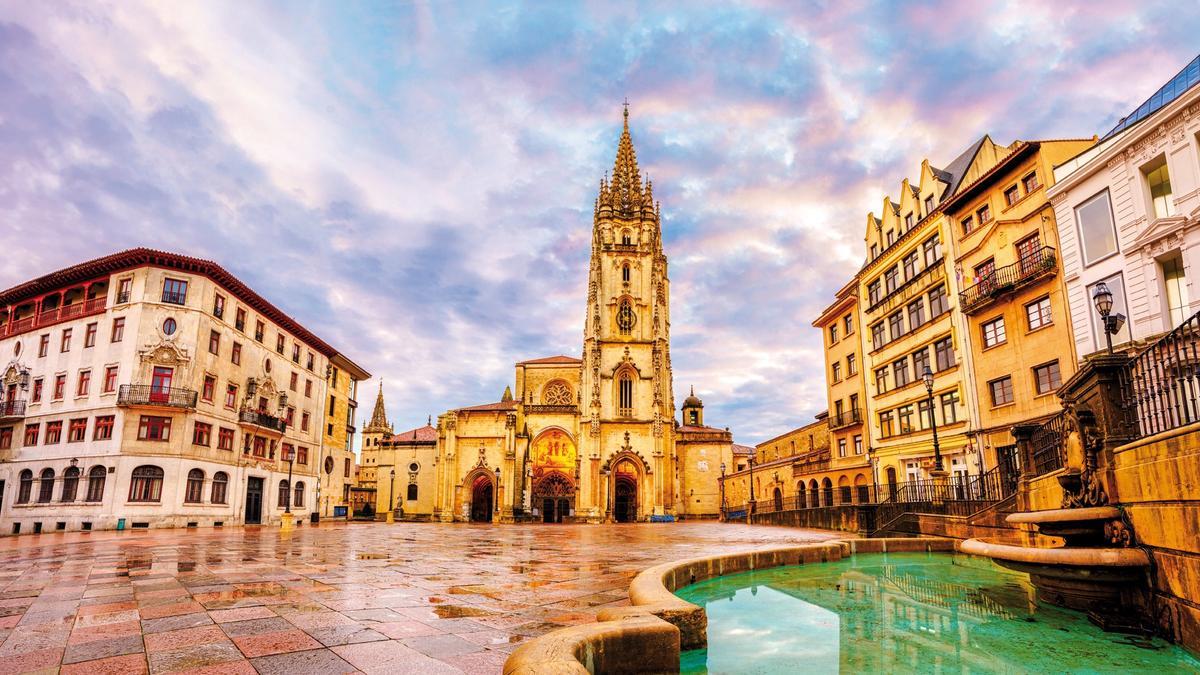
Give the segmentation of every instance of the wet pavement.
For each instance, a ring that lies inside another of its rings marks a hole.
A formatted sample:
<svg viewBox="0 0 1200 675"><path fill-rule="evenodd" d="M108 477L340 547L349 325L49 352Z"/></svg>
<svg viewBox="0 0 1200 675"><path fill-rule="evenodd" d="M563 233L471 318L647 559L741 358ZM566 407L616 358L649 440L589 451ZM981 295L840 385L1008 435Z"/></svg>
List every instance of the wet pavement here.
<svg viewBox="0 0 1200 675"><path fill-rule="evenodd" d="M627 587L633 576L652 564L710 553L840 538L845 534L824 531L699 522L693 523L608 525L324 524L282 536L272 528L247 528L46 534L0 538L0 673L52 672L104 675L108 673L499 673L508 654L525 640L563 626L592 621L601 608L628 604Z"/></svg>

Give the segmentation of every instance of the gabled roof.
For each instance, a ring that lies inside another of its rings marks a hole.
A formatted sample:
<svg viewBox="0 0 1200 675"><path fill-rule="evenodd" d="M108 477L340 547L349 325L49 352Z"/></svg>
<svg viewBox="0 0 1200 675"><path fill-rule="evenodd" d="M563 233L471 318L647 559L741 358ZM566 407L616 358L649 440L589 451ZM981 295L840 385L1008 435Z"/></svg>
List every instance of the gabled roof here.
<svg viewBox="0 0 1200 675"><path fill-rule="evenodd" d="M582 360L578 358L562 355L553 356L534 359L519 362L515 365L530 365L553 364L561 364L566 365L581 364Z"/></svg>
<svg viewBox="0 0 1200 675"><path fill-rule="evenodd" d="M501 401L499 402L466 407L456 409L457 412L501 412L515 410L517 405L516 401Z"/></svg>
<svg viewBox="0 0 1200 675"><path fill-rule="evenodd" d="M946 174L947 189L943 194L943 198L953 195L958 189L963 179L983 144L989 139L986 134L972 144L950 163L942 173ZM939 180L941 177L939 170L934 169L935 173L939 173Z"/></svg>
<svg viewBox="0 0 1200 675"><path fill-rule="evenodd" d="M437 430L428 424L421 427L393 435L389 440L392 443L437 442Z"/></svg>

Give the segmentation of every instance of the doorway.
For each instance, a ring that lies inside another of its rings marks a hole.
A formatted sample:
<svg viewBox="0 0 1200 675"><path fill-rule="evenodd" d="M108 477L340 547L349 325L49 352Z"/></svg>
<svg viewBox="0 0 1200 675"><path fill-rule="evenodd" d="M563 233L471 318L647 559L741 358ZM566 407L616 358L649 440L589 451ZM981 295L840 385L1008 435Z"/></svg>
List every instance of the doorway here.
<svg viewBox="0 0 1200 675"><path fill-rule="evenodd" d="M494 489L491 481L488 477L481 476L473 483L470 516L471 522L492 522Z"/></svg>
<svg viewBox="0 0 1200 675"><path fill-rule="evenodd" d="M618 479L615 488L614 517L617 522L635 522L637 518L637 506L636 502L637 488L633 480L622 477Z"/></svg>
<svg viewBox="0 0 1200 675"><path fill-rule="evenodd" d="M153 370L151 384L150 397L150 401L156 403L163 403L168 402L173 376L173 368L157 366Z"/></svg>
<svg viewBox="0 0 1200 675"><path fill-rule="evenodd" d="M245 519L245 524L261 524L262 514L262 500L264 479L260 477L248 477L247 482Z"/></svg>
<svg viewBox="0 0 1200 675"><path fill-rule="evenodd" d="M570 503L568 499L562 498L551 498L547 497L542 500L542 514L544 523L562 523L565 517L570 516Z"/></svg>
<svg viewBox="0 0 1200 675"><path fill-rule="evenodd" d="M774 490L773 496L774 508L777 513L783 510L783 497L782 492L780 488L776 487Z"/></svg>

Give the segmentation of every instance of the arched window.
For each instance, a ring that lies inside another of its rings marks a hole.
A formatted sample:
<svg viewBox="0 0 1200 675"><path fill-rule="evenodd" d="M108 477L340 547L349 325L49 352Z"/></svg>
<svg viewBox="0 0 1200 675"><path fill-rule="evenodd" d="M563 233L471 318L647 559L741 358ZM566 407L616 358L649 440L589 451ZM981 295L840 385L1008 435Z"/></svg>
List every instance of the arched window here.
<svg viewBox="0 0 1200 675"><path fill-rule="evenodd" d="M135 468L132 473L129 498L129 502L156 502L160 501L164 473L162 469L156 466L148 465L143 465Z"/></svg>
<svg viewBox="0 0 1200 675"><path fill-rule="evenodd" d="M305 500L305 485L303 481L298 481L295 483L294 494L294 506L298 508L303 508Z"/></svg>
<svg viewBox="0 0 1200 675"><path fill-rule="evenodd" d="M618 412L619 416L626 417L631 416L633 411L633 377L631 371L627 369L622 371L618 377L618 391L619 397L618 404Z"/></svg>
<svg viewBox="0 0 1200 675"><path fill-rule="evenodd" d="M832 506L834 502L833 482L828 478L824 478L822 482L822 504L825 506Z"/></svg>
<svg viewBox="0 0 1200 675"><path fill-rule="evenodd" d="M201 503L204 480L204 473L202 469L194 468L188 474L185 495L185 503Z"/></svg>
<svg viewBox="0 0 1200 675"><path fill-rule="evenodd" d="M103 498L107 471L106 467L98 465L92 467L89 471L86 501L91 502L102 502Z"/></svg>
<svg viewBox="0 0 1200 675"><path fill-rule="evenodd" d="M74 502L76 499L80 474L80 470L73 466L66 469L64 473L61 495L61 501L66 502Z"/></svg>
<svg viewBox="0 0 1200 675"><path fill-rule="evenodd" d="M211 492L211 502L214 504L225 504L226 500L228 480L228 475L224 472L216 472L213 477Z"/></svg>
<svg viewBox="0 0 1200 675"><path fill-rule="evenodd" d="M39 487L38 503L47 503L51 502L54 483L55 471L51 468L46 468L41 471Z"/></svg>
<svg viewBox="0 0 1200 675"><path fill-rule="evenodd" d="M636 322L636 316L629 298L621 299L617 314L617 324L621 335L631 335L633 326Z"/></svg>
<svg viewBox="0 0 1200 675"><path fill-rule="evenodd" d="M278 508L286 508L289 506L290 488L287 480L281 480L279 484L278 495Z"/></svg>
<svg viewBox="0 0 1200 675"><path fill-rule="evenodd" d="M407 501L416 501L418 498L418 485L415 483L410 483L407 488Z"/></svg>
<svg viewBox="0 0 1200 675"><path fill-rule="evenodd" d="M632 245L632 234L630 230L623 230L621 237L621 241L622 245Z"/></svg>
<svg viewBox="0 0 1200 675"><path fill-rule="evenodd" d="M33 477L32 470L26 469L20 472L19 484L19 490L17 498L17 503L22 504L29 503L31 496Z"/></svg>
<svg viewBox="0 0 1200 675"><path fill-rule="evenodd" d="M631 272L629 263L625 263L622 267L622 282L630 282L631 278Z"/></svg>

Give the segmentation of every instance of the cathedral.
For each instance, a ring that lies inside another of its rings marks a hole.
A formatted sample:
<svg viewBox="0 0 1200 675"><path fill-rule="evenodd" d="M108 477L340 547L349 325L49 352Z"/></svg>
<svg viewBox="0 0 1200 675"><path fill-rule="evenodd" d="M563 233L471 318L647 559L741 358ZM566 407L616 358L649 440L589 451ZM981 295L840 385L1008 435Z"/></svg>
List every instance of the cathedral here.
<svg viewBox="0 0 1200 675"><path fill-rule="evenodd" d="M670 292L667 258L663 248L660 207L653 199L651 181L641 179L626 111L611 178L602 179L595 205L581 357L553 356L516 362L514 383L497 402L452 409L419 428L396 434L387 420L381 387L370 423L364 428L359 487L374 491L374 510L404 519L485 522L619 522L717 517L722 505L718 478L726 466L732 468L732 436L728 430L704 426L703 403L693 393L682 402L682 420L676 420L670 346Z"/></svg>

